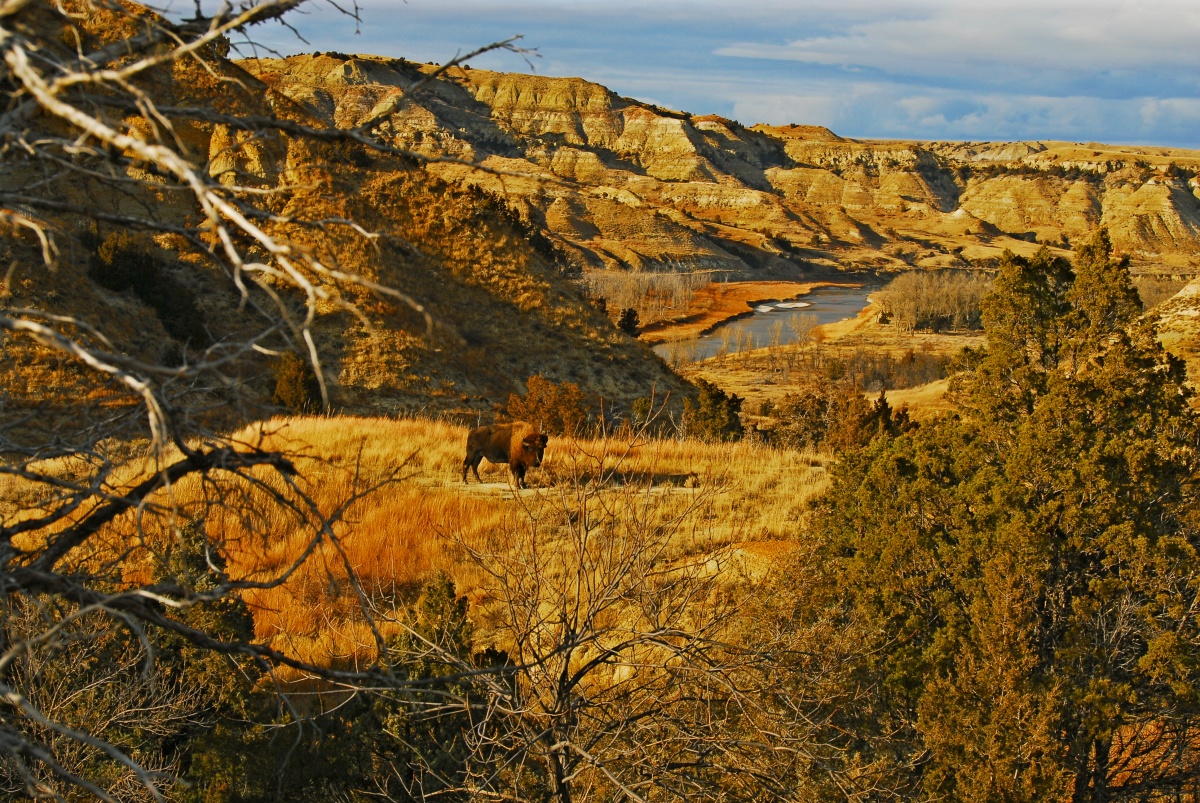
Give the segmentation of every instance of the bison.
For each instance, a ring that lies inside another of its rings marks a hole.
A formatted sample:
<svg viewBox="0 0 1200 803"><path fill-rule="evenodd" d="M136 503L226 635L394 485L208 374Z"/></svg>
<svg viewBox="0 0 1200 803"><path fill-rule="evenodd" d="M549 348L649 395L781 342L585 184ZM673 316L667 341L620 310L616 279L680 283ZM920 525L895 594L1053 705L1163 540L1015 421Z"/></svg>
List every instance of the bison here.
<svg viewBox="0 0 1200 803"><path fill-rule="evenodd" d="M540 466L548 440L547 436L538 432L537 428L525 422L517 421L509 424L479 427L468 434L466 447L467 451L463 464L463 482L468 483L467 474L469 468L473 472L478 482L482 482L477 467L485 456L492 463L507 463L519 489L526 487L524 479L527 468Z"/></svg>

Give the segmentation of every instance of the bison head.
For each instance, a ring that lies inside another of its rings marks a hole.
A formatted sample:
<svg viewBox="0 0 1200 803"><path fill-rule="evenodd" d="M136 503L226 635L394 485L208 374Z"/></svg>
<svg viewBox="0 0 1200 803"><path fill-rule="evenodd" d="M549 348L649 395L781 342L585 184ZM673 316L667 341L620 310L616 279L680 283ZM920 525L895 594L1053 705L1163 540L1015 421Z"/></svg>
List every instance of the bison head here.
<svg viewBox="0 0 1200 803"><path fill-rule="evenodd" d="M522 440L522 446L528 461L529 467L540 467L548 441L548 437L544 434L536 433L525 436Z"/></svg>

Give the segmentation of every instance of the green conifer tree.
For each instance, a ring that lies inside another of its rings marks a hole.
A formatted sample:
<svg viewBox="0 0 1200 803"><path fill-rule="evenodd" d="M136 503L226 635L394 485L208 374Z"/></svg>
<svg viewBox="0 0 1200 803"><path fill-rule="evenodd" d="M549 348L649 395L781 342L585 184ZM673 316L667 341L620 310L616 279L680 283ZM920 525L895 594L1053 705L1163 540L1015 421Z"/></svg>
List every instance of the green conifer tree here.
<svg viewBox="0 0 1200 803"><path fill-rule="evenodd" d="M640 322L637 310L633 308L628 308L623 310L618 320L617 326L620 330L633 337L637 336L639 332Z"/></svg>
<svg viewBox="0 0 1200 803"><path fill-rule="evenodd" d="M744 434L743 426L740 419L740 413L743 400L735 394L729 394L714 384L702 379L696 379L696 385L699 391L697 402L693 404L689 399L684 401L683 419L685 430L690 436L709 441L728 441L739 440Z"/></svg>
<svg viewBox="0 0 1200 803"><path fill-rule="evenodd" d="M1074 310L1073 328L1075 332L1075 359L1082 359L1102 346L1105 338L1128 328L1142 312L1141 300L1130 278L1128 257L1113 259L1111 242L1106 229L1099 229L1093 237L1078 250L1075 265L1075 277L1067 297Z"/></svg>
<svg viewBox="0 0 1200 803"><path fill-rule="evenodd" d="M1200 603L1200 486L1200 429L1177 363L1163 352L1150 329L1136 322L1126 266L1112 258L1102 235L1082 254L1075 287L1065 264L1042 253L1030 260L1007 255L985 309L989 350L958 383L964 403L958 414L844 457L835 467L833 485L814 516L815 536L829 545L831 581L844 591L843 604L874 625L858 680L879 690L872 707L859 713L863 743L903 771L924 797L958 800L1142 800L1191 791L1199 771L1200 624L1191 613Z"/></svg>

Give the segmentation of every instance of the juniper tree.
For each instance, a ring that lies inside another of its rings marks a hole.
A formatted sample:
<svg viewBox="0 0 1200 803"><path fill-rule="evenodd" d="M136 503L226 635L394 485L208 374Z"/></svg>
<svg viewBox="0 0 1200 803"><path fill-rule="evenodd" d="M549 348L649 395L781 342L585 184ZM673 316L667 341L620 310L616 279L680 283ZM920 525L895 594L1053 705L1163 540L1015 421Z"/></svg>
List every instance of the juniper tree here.
<svg viewBox="0 0 1200 803"><path fill-rule="evenodd" d="M831 581L844 590L843 603L873 624L874 634L860 669L879 693L872 708L859 712L864 743L903 771L923 796L965 800L1144 800L1163 794L1197 794L1200 626L1193 613L1200 602L1200 532L1197 517L1200 432L1178 362L1162 351L1149 324L1136 320L1125 266L1112 260L1098 237L1095 252L1083 251L1073 276L1067 264L1042 253L1029 260L1007 255L984 309L989 348L973 370L957 379L962 405L957 414L842 458L814 520L817 537L829 545Z"/></svg>
<svg viewBox="0 0 1200 803"><path fill-rule="evenodd" d="M618 328L622 331L631 336L636 337L639 332L640 322L637 310L633 308L627 308L621 313L617 323Z"/></svg>

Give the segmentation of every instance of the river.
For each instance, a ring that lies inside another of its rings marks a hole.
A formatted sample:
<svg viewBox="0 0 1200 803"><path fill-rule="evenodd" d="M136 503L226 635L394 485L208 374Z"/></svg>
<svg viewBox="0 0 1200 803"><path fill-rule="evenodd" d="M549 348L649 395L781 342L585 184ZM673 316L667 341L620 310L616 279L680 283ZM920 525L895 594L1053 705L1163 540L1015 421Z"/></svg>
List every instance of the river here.
<svg viewBox="0 0 1200 803"><path fill-rule="evenodd" d="M858 287L820 287L795 300L767 302L756 307L752 316L735 320L719 326L709 334L693 340L676 343L665 343L655 346L654 350L669 363L698 361L725 353L765 347L772 344L777 335L780 346L792 343L798 338L796 328L791 325L794 317L807 314L815 316L817 324L826 324L852 317L868 305L868 296L879 288L871 284Z"/></svg>

